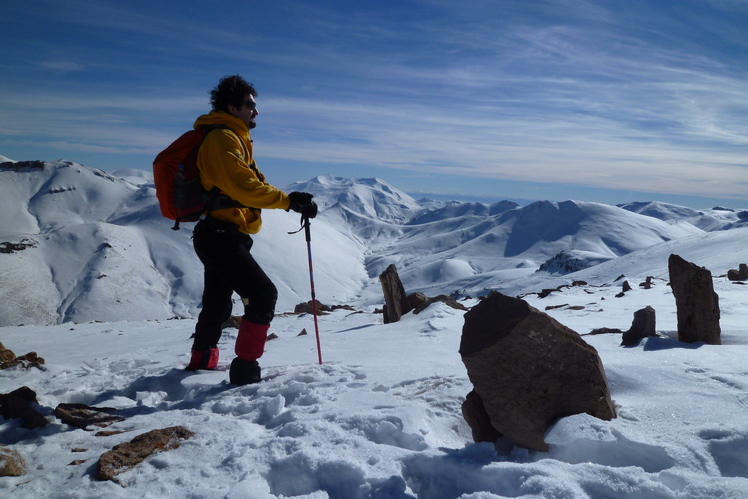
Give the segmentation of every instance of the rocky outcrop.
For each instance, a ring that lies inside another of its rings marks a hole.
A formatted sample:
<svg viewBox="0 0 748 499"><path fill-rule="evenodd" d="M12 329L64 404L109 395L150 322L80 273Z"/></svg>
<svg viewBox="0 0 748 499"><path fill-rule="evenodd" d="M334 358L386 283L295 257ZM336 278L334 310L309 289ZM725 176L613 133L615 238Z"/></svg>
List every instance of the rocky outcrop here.
<svg viewBox="0 0 748 499"><path fill-rule="evenodd" d="M37 410L38 403L36 393L30 388L24 386L6 394L0 394L0 411L4 419L14 419L19 418L22 420L21 427L28 429L33 429L47 426L49 423L45 417Z"/></svg>
<svg viewBox="0 0 748 499"><path fill-rule="evenodd" d="M519 299L493 292L465 315L465 322L462 333L460 352L476 394L480 398L492 427L517 445L531 449L546 451L548 447L544 440L545 431L560 417L583 413L607 420L614 418L616 414L601 361L595 349L583 341L577 333ZM481 419L473 414L479 404L474 400L463 409L473 421ZM484 428L473 428L477 435L487 434Z"/></svg>
<svg viewBox="0 0 748 499"><path fill-rule="evenodd" d="M316 299L313 305L311 299L310 301L297 304L294 309L294 314L301 314L305 313L310 314L314 313L314 306L316 304L316 310L318 315L324 315L328 314L332 309L328 306L323 304Z"/></svg>
<svg viewBox="0 0 748 499"><path fill-rule="evenodd" d="M650 289L653 285L653 277L651 276L647 276L645 282L639 284L640 287L644 289Z"/></svg>
<svg viewBox="0 0 748 499"><path fill-rule="evenodd" d="M136 437L132 441L117 445L111 450L102 455L97 464L96 479L101 480L115 480L116 476L133 468L157 451L166 451L178 448L181 444L181 441L193 437L195 433L180 426L176 426L158 430L154 430Z"/></svg>
<svg viewBox="0 0 748 499"><path fill-rule="evenodd" d="M643 338L651 336L657 336L656 331L656 315L655 311L650 305L635 312L633 321L629 331L623 332L621 345L626 346L633 346L638 344Z"/></svg>
<svg viewBox="0 0 748 499"><path fill-rule="evenodd" d="M21 356L16 356L14 352L0 343L0 370L18 366L26 369L34 367L44 370L43 366L45 363L45 359L38 356L36 352L30 352Z"/></svg>
<svg viewBox="0 0 748 499"><path fill-rule="evenodd" d="M728 270L727 277L730 281L744 281L748 280L748 265L744 264L740 264L738 269L732 269Z"/></svg>
<svg viewBox="0 0 748 499"><path fill-rule="evenodd" d="M422 293L417 292L407 296L410 311L411 310L416 314L420 313L433 303L443 303L450 307L455 309L467 311L466 307L458 302L452 297L445 295L439 295L435 297L429 297Z"/></svg>
<svg viewBox="0 0 748 499"><path fill-rule="evenodd" d="M633 346L639 343L643 338L651 336L657 336L656 331L656 316L655 311L652 307L648 306L635 312L633 321L631 327L626 331L616 328L609 328L605 327L593 329L588 335L611 334L617 334L622 335L622 346Z"/></svg>
<svg viewBox="0 0 748 499"><path fill-rule="evenodd" d="M678 340L684 342L704 342L708 344L717 345L721 344L721 339L719 299L713 288L712 276L710 271L685 260L679 256L672 254L668 259L670 282L676 302L678 330Z"/></svg>
<svg viewBox="0 0 748 499"><path fill-rule="evenodd" d="M382 286L385 302L383 309L384 315L384 323L387 324L399 321L402 316L408 312L410 308L405 291L394 264L390 264L387 268L379 277L380 282Z"/></svg>

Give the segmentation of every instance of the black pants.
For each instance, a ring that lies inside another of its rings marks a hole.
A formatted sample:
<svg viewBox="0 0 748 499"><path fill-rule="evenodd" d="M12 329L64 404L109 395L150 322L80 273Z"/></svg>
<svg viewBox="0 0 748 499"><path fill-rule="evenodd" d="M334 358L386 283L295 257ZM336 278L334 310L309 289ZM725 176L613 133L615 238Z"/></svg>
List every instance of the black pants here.
<svg viewBox="0 0 748 499"><path fill-rule="evenodd" d="M197 321L193 348L200 350L216 346L221 336L223 323L230 318L232 308L232 295L235 291L239 296L248 300L244 310L243 318L260 325L269 325L273 318L277 299L277 289L250 253L253 242L250 236L239 232L236 225L209 218L198 223L194 230L193 241L195 250L204 267L204 289L202 299L202 308Z"/></svg>

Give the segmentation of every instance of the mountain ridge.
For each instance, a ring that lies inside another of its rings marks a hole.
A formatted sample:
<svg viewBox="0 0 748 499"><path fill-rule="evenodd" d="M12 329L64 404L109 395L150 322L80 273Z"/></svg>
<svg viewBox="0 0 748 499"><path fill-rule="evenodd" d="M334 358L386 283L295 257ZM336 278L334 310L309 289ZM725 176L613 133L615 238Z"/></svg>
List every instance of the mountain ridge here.
<svg viewBox="0 0 748 499"><path fill-rule="evenodd" d="M395 264L407 290L434 294L477 293L484 289L512 289L514 281L529 282L539 269L561 276L571 270L580 271L666 242L709 233L694 223L723 231L742 227L738 210L715 213L644 204L621 207L581 201L538 201L522 207L510 201L487 204L416 200L382 180L320 176L284 188L312 192L322 211L312 223L315 275L318 298L332 303L353 302L368 306L382 302L377 276L390 264ZM132 317L151 319L197 316L202 288L202 268L191 247L189 226L178 232L169 231L170 222L160 216L150 173L126 170L115 175L64 160L53 162L20 162L0 165L0 241L15 244L26 238L34 243L24 250L0 254L1 278L0 325L121 320ZM255 237L253 253L279 287L278 313L289 310L297 303L309 300L309 277L303 236L288 235L299 227L298 216L278 210L264 210L265 228ZM564 253L574 265L553 265L546 263ZM659 217L635 212L655 210Z"/></svg>

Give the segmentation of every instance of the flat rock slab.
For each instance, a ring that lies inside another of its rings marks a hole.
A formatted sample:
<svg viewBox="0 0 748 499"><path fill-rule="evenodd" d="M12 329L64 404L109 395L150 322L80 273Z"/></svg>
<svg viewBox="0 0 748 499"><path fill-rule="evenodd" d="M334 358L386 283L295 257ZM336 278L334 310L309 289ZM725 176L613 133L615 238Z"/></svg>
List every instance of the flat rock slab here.
<svg viewBox="0 0 748 499"><path fill-rule="evenodd" d="M181 444L181 441L193 437L195 433L181 426L177 426L151 431L137 436L132 441L117 445L111 450L102 455L97 464L96 479L101 480L114 480L116 476L135 467L156 451L166 451L178 448Z"/></svg>
<svg viewBox="0 0 748 499"><path fill-rule="evenodd" d="M88 426L95 426L99 428L104 428L116 422L124 421L125 418L112 414L110 414L116 410L112 408L101 408L91 407L84 404L74 404L62 403L56 407L54 413L56 417L65 423L78 428L87 429Z"/></svg>

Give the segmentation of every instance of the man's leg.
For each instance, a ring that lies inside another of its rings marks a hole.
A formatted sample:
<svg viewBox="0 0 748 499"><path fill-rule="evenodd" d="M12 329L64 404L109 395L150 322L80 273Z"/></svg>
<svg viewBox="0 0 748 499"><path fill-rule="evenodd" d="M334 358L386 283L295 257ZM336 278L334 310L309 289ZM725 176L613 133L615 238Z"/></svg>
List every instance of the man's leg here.
<svg viewBox="0 0 748 499"><path fill-rule="evenodd" d="M196 228L193 237L193 242L196 253L204 266L204 286L202 300L202 309L199 315L195 331L191 360L186 369L190 370L203 369L213 369L217 367L219 355L217 345L222 333L222 326L230 316L232 308L232 291L231 284L222 277L226 274L224 253L231 250L231 245L227 243L227 238L218 236L201 222Z"/></svg>
<svg viewBox="0 0 748 499"><path fill-rule="evenodd" d="M261 371L257 361L263 354L269 328L274 315L277 298L277 290L275 286L249 252L250 243L244 256L241 267L245 277L235 289L239 295L246 299L245 312L242 318L235 347L236 358L232 361L230 373L230 383L242 385L261 381Z"/></svg>
<svg viewBox="0 0 748 499"><path fill-rule="evenodd" d="M196 326L190 361L186 369L190 370L205 369L214 369L218 366L219 352L217 345L222 333L222 326L230 316L232 308L232 298L233 291L220 277L211 271L210 267L206 267L204 275L204 288L202 300L202 310L199 315Z"/></svg>

